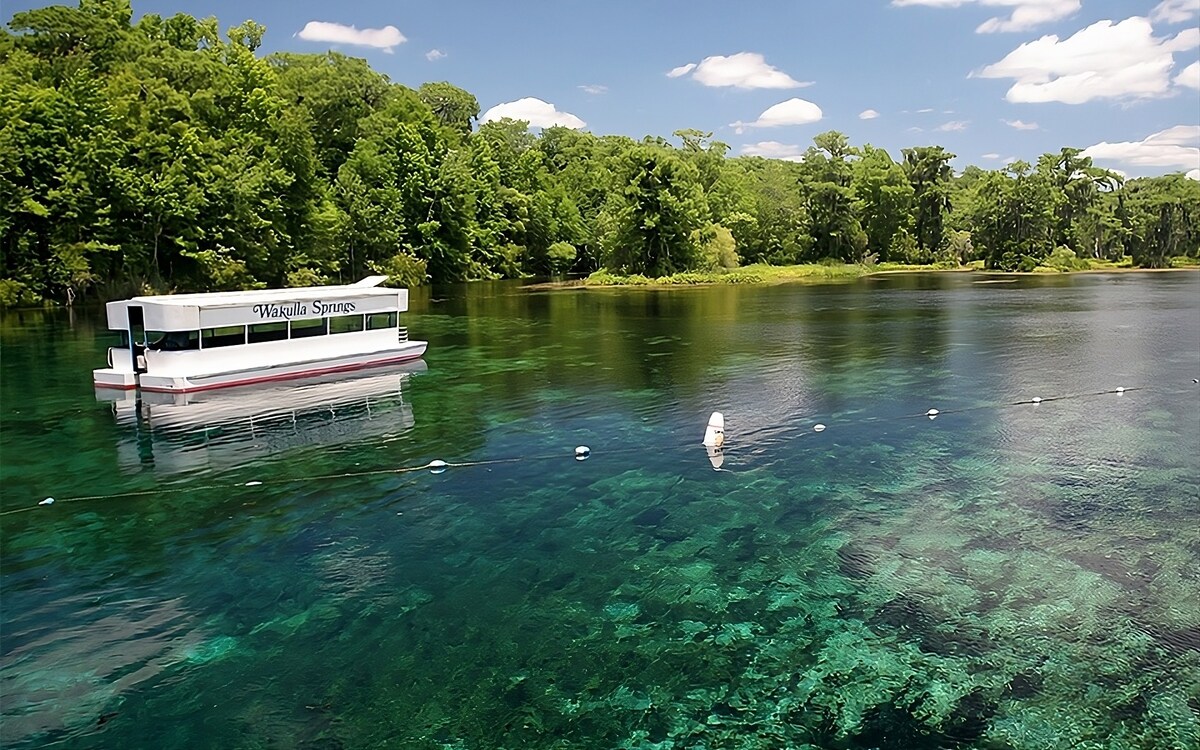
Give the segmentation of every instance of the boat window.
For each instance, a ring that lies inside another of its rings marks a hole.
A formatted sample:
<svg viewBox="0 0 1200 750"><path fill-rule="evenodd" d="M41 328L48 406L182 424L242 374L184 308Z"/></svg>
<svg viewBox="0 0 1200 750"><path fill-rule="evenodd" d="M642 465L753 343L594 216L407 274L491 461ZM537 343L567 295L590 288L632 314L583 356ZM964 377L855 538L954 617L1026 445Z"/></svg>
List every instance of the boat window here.
<svg viewBox="0 0 1200 750"><path fill-rule="evenodd" d="M380 313L367 315L368 329L371 330L390 328L396 328L398 321L398 315L395 311L388 313Z"/></svg>
<svg viewBox="0 0 1200 750"><path fill-rule="evenodd" d="M207 349L227 346L242 345L246 343L245 326L229 326L227 327L210 328L201 330L202 338L202 348Z"/></svg>
<svg viewBox="0 0 1200 750"><path fill-rule="evenodd" d="M291 339L315 336L321 336L326 334L326 319L320 318L316 319L292 320L290 324L291 328Z"/></svg>
<svg viewBox="0 0 1200 750"><path fill-rule="evenodd" d="M248 329L248 343L256 343L280 340L284 340L288 338L288 323L285 321L262 323L250 325Z"/></svg>
<svg viewBox="0 0 1200 750"><path fill-rule="evenodd" d="M356 332L364 330L364 326L363 315L348 315L329 318L329 333L334 334L341 333Z"/></svg>
<svg viewBox="0 0 1200 750"><path fill-rule="evenodd" d="M183 351L200 349L200 331L172 331L168 332L146 331L147 348L152 350L167 351Z"/></svg>

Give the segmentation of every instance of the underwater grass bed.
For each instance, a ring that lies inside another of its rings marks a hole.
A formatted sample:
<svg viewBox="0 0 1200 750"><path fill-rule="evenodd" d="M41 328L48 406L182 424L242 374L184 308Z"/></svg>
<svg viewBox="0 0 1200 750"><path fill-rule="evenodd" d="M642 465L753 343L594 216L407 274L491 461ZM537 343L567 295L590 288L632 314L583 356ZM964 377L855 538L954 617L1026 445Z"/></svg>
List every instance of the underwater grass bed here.
<svg viewBox="0 0 1200 750"><path fill-rule="evenodd" d="M271 653L286 635L315 645L308 657L342 675L332 684L320 684L295 660L236 719L254 736L267 727L303 742L368 746L398 742L410 747L518 747L1111 748L1191 747L1199 738L1194 710L1200 687L1200 653L1187 634L1196 630L1196 582L1182 566L1191 553L1160 524L1173 522L1171 507L1131 528L1121 516L1093 512L1087 545L1052 518L1076 499L1054 492L1054 463L1042 464L998 491L993 478L1001 463L914 426L885 439L908 450L909 461L901 468L866 468L853 482L832 485L797 478L826 476L837 460L870 467L860 456L880 448L839 446L838 457L812 455L780 474L778 466L747 467L740 476L674 477L660 464L618 472L567 488L555 483L529 491L529 470L514 466L493 479L494 504L452 503L421 536L439 562L421 571L385 569L366 576L374 602L329 606L317 589L296 596L296 613L250 633L241 658ZM263 718L280 705L296 701L319 707L300 717ZM1098 571L1085 550L1123 550ZM1153 531L1161 538L1134 553L1128 542ZM328 552L314 568L349 574ZM384 644L370 659L355 644ZM461 551L455 539L491 540ZM1154 479L1135 489L1155 490Z"/></svg>
<svg viewBox="0 0 1200 750"><path fill-rule="evenodd" d="M10 478L19 512L5 517L4 747L469 748L977 748L1166 748L1198 746L1200 614L1196 372L1200 354L1177 344L1196 338L1196 276L1025 277L994 286L956 275L894 275L846 284L694 289L679 295L470 294L437 302L421 322L442 345L402 397L412 425L271 453L234 466L205 462L214 431L180 441L115 426L86 392L47 389L36 419L5 417L35 460ZM726 413L724 470L713 472L699 429L715 407ZM115 470L129 488L164 486L170 493L71 504L68 497L112 490ZM393 423L395 399L375 402L350 428ZM55 361L5 339L6 362ZM82 350L56 381L84 372L96 353ZM37 506L47 477L58 478L55 505ZM60 448L65 423L81 449L68 457ZM462 464L437 475L423 469L434 458ZM25 409L5 371L7 402ZM254 443L277 445L266 423Z"/></svg>

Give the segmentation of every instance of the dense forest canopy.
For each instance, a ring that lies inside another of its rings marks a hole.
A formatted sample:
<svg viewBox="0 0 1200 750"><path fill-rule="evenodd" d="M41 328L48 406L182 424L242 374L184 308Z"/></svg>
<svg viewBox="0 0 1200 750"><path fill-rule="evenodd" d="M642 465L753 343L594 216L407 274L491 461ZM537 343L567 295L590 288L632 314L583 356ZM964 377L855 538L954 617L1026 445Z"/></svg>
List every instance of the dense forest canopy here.
<svg viewBox="0 0 1200 750"><path fill-rule="evenodd" d="M799 162L727 156L727 146L694 129L637 140L554 127L532 134L524 121L477 122L480 106L472 94L443 81L413 89L392 83L361 60L330 53L256 55L266 29L251 20L221 32L216 18L142 16L135 24L129 0L81 0L77 8L54 6L18 13L0 33L0 304L27 304L153 290L186 291L347 282L377 271L402 284L594 271L656 275L753 263L792 264L826 260L956 264L981 259L992 269L1016 270L1048 263L1067 269L1087 258L1118 259L1153 268L1200 255L1200 184L1180 174L1125 180L1071 148L989 172L972 166L957 176L949 166L954 155L935 145L904 149L899 160L871 145L853 146L838 131L820 134Z"/></svg>

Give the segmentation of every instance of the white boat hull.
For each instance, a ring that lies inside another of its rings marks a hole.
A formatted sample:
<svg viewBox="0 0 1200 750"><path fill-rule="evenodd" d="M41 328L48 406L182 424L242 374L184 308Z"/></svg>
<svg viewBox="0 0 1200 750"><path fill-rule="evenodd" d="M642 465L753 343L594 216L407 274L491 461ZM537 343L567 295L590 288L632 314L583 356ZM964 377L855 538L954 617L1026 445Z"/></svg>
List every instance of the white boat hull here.
<svg viewBox="0 0 1200 750"><path fill-rule="evenodd" d="M190 393L222 388L280 381L356 370L417 360L426 352L427 341L410 341L399 347L380 351L345 355L301 362L296 362L238 370L212 373L170 376L145 373L138 375L107 369L94 371L94 386L104 388L131 389L139 386L143 392Z"/></svg>

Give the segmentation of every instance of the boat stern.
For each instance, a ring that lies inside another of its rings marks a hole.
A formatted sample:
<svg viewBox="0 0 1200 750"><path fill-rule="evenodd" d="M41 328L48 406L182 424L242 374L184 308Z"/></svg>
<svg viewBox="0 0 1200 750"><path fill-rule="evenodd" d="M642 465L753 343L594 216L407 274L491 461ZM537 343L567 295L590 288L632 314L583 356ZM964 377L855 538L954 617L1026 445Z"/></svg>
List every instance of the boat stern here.
<svg viewBox="0 0 1200 750"><path fill-rule="evenodd" d="M93 369L93 382L95 387L122 390L130 390L136 388L138 384L136 373L129 371L124 371L111 368Z"/></svg>

